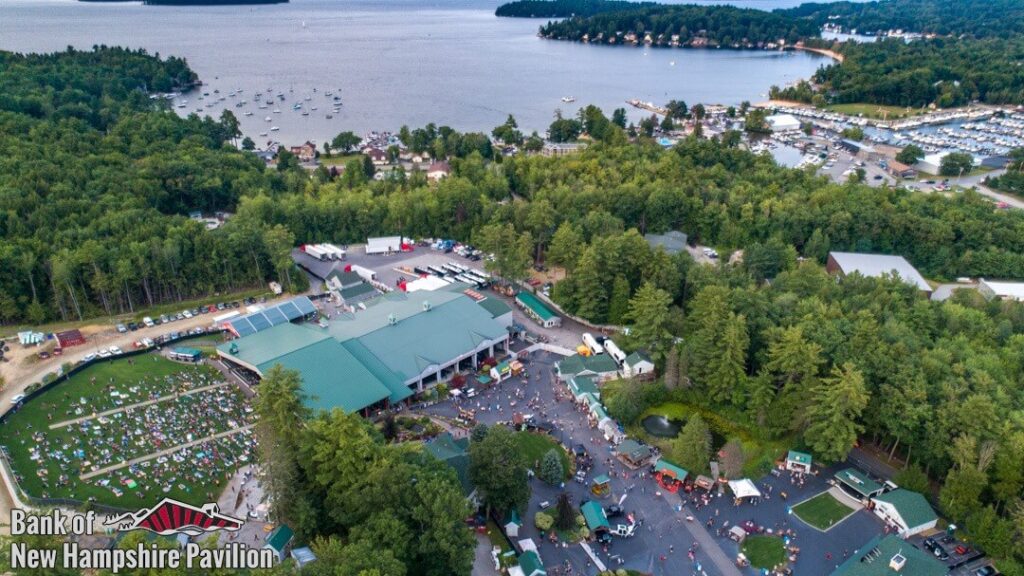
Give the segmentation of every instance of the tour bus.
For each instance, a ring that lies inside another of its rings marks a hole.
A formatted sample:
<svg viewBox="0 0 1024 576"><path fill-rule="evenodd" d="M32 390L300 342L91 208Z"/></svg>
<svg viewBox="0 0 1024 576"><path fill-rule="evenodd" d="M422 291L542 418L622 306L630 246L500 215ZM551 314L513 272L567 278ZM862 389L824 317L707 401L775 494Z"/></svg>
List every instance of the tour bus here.
<svg viewBox="0 0 1024 576"><path fill-rule="evenodd" d="M435 275L440 277L444 277L448 272L436 266L431 265L428 266L428 270Z"/></svg>
<svg viewBox="0 0 1024 576"><path fill-rule="evenodd" d="M600 343L589 333L584 333L582 336L582 341L591 351L595 355L604 353L604 349Z"/></svg>

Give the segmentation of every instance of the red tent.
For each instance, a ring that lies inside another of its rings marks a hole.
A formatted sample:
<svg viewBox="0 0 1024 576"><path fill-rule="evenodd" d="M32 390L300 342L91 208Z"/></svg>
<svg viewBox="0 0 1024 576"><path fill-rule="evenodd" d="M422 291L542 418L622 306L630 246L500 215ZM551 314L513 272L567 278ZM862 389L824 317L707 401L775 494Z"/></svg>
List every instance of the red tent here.
<svg viewBox="0 0 1024 576"><path fill-rule="evenodd" d="M78 329L57 333L56 336L58 343L61 348L65 348L71 346L83 344L85 343L85 338Z"/></svg>

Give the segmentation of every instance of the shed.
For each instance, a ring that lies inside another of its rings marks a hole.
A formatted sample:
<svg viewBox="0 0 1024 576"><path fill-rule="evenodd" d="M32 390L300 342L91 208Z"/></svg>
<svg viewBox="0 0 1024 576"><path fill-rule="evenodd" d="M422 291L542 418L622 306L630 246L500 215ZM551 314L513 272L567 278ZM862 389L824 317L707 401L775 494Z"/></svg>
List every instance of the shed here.
<svg viewBox="0 0 1024 576"><path fill-rule="evenodd" d="M917 492L900 488L871 498L874 504L874 513L889 525L894 526L901 537L905 538L932 529L936 526L938 518L936 513L923 495Z"/></svg>
<svg viewBox="0 0 1024 576"><path fill-rule="evenodd" d="M519 564L518 568L523 576L547 576L542 562L538 554L535 550L527 550L518 557Z"/></svg>
<svg viewBox="0 0 1024 576"><path fill-rule="evenodd" d="M516 296L516 301L527 315L544 327L550 328L561 324L561 318L552 312L543 302L530 292L520 291Z"/></svg>
<svg viewBox="0 0 1024 576"><path fill-rule="evenodd" d="M592 501L585 502L581 507L581 511L585 519L587 527L593 532L606 531L610 530L610 525L603 507L596 501Z"/></svg>
<svg viewBox="0 0 1024 576"><path fill-rule="evenodd" d="M785 466L787 470L808 473L811 471L812 461L812 455L802 452L792 450L788 452Z"/></svg>
<svg viewBox="0 0 1024 576"><path fill-rule="evenodd" d="M631 377L635 377L646 374L652 374L655 368L654 364L645 351L639 350L627 356L623 364L623 368L626 376Z"/></svg>
<svg viewBox="0 0 1024 576"><path fill-rule="evenodd" d="M301 568L317 559L317 558L313 552L308 546L292 549L291 556L295 561L297 567Z"/></svg>
<svg viewBox="0 0 1024 576"><path fill-rule="evenodd" d="M170 353L171 359L194 362L198 362L202 356L202 352L196 348L184 347L177 347Z"/></svg>
<svg viewBox="0 0 1024 576"><path fill-rule="evenodd" d="M510 515L509 520L503 526L506 535L511 539L518 538L520 529L522 526L522 522L517 511L513 510Z"/></svg>
<svg viewBox="0 0 1024 576"><path fill-rule="evenodd" d="M80 345L85 343L85 338L78 329L74 329L61 332L55 334L58 344L62 348L66 348L71 346Z"/></svg>
<svg viewBox="0 0 1024 576"><path fill-rule="evenodd" d="M609 476L605 474L602 474L595 477L591 480L591 491L594 495L601 496L607 496L610 492L610 480Z"/></svg>
<svg viewBox="0 0 1024 576"><path fill-rule="evenodd" d="M288 547L294 535L292 529L286 525L282 524L273 529L268 535L265 540L264 549L269 549L273 551L278 561L281 562L285 560Z"/></svg>

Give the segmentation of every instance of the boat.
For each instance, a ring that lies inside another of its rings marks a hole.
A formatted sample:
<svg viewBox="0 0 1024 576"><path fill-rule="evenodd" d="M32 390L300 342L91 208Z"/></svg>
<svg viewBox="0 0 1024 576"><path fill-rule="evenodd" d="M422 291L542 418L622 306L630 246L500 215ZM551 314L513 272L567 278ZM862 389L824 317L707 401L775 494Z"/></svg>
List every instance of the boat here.
<svg viewBox="0 0 1024 576"><path fill-rule="evenodd" d="M266 122L269 122L273 119L269 116L268 115L265 119Z"/></svg>
<svg viewBox="0 0 1024 576"><path fill-rule="evenodd" d="M561 101L565 103L571 103L576 101L576 98L572 96L566 96L561 98Z"/></svg>
<svg viewBox="0 0 1024 576"><path fill-rule="evenodd" d="M301 103L297 103L293 105L293 110L298 110L302 108L302 104Z"/></svg>
<svg viewBox="0 0 1024 576"><path fill-rule="evenodd" d="M331 114L327 114L326 117L326 119L333 119L333 115Z"/></svg>
<svg viewBox="0 0 1024 576"><path fill-rule="evenodd" d="M244 116L252 116L253 114L253 112L251 111L246 111L244 114Z"/></svg>
<svg viewBox="0 0 1024 576"><path fill-rule="evenodd" d="M261 137L265 137L269 134L266 132L262 132L258 135Z"/></svg>
<svg viewBox="0 0 1024 576"><path fill-rule="evenodd" d="M317 111L317 107L316 106L312 106L314 107L311 107L312 112L313 111Z"/></svg>
<svg viewBox="0 0 1024 576"><path fill-rule="evenodd" d="M279 127L275 126L271 128L270 131L279 131L280 129Z"/></svg>
<svg viewBox="0 0 1024 576"><path fill-rule="evenodd" d="M182 102L177 105L178 108L185 108L187 104L187 102Z"/></svg>
<svg viewBox="0 0 1024 576"><path fill-rule="evenodd" d="M282 112L281 111L280 109L275 108L272 112L278 114Z"/></svg>
<svg viewBox="0 0 1024 576"><path fill-rule="evenodd" d="M303 111L302 114L304 116L309 116L309 112L307 111Z"/></svg>

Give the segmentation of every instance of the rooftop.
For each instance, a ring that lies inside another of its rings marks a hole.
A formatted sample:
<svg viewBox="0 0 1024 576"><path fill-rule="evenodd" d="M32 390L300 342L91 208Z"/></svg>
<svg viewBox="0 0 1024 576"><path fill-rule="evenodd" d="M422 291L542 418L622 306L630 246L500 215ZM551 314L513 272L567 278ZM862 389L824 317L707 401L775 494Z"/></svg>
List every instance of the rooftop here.
<svg viewBox="0 0 1024 576"><path fill-rule="evenodd" d="M981 278L979 282L990 289L993 293L997 297L1024 301L1024 282L997 281Z"/></svg>
<svg viewBox="0 0 1024 576"><path fill-rule="evenodd" d="M908 527L917 527L937 519L937 515L924 496L920 493L900 488L874 497L875 500L892 504Z"/></svg>
<svg viewBox="0 0 1024 576"><path fill-rule="evenodd" d="M519 292L516 296L517 301L518 301L531 310L540 318L546 321L557 316L542 302L534 295L531 293L523 291L525 292Z"/></svg>
<svg viewBox="0 0 1024 576"><path fill-rule="evenodd" d="M917 286L921 290L930 292L932 288L920 273L902 256L878 254L839 252L830 252L830 256L842 270L844 274L855 272L867 277L880 277L886 274L895 274L906 283Z"/></svg>
<svg viewBox="0 0 1024 576"><path fill-rule="evenodd" d="M496 298L489 297L478 302L478 305L482 307L491 314L492 318L496 318L504 315L511 311L511 309L506 303L501 300Z"/></svg>
<svg viewBox="0 0 1024 576"><path fill-rule="evenodd" d="M831 576L889 576L893 575L908 576L945 576L949 571L947 567L931 555L913 546L894 535L884 536L878 535L869 541L834 571ZM904 562L898 571L891 566L893 560L898 554Z"/></svg>
<svg viewBox="0 0 1024 576"><path fill-rule="evenodd" d="M670 474L678 480L683 481L688 476L688 472L684 469L662 458L660 458L654 466L654 472L666 472Z"/></svg>
<svg viewBox="0 0 1024 576"><path fill-rule="evenodd" d="M583 514L588 528L593 531L602 528L607 529L611 528L604 510L599 502L592 500L585 503L580 507Z"/></svg>
<svg viewBox="0 0 1024 576"><path fill-rule="evenodd" d="M787 456L787 460L810 466L812 462L812 455L802 452L790 450Z"/></svg>
<svg viewBox="0 0 1024 576"><path fill-rule="evenodd" d="M454 469L465 494L472 494L473 488L469 476L468 438L454 439L450 433L445 432L428 442L424 443L424 449L436 458L446 463Z"/></svg>
<svg viewBox="0 0 1024 576"><path fill-rule="evenodd" d="M612 358L607 354L602 354L587 356L582 356L577 353L562 360L558 364L558 370L560 375L578 375L585 372L591 372L597 374L610 373L618 371L618 366Z"/></svg>
<svg viewBox="0 0 1024 576"><path fill-rule="evenodd" d="M867 496L877 492L883 489L881 485L868 477L863 473L853 468L848 468L836 472L834 476L837 480L841 481L861 494Z"/></svg>

